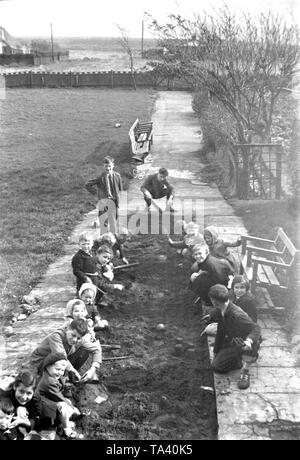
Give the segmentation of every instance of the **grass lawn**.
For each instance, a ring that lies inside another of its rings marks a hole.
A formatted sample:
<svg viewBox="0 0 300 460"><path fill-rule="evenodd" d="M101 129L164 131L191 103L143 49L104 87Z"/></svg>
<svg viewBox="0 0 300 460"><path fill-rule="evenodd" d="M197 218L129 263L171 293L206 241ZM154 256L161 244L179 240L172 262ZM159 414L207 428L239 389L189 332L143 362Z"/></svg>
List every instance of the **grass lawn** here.
<svg viewBox="0 0 300 460"><path fill-rule="evenodd" d="M126 188L130 172L130 149L128 130L137 117L146 120L150 118L156 96L152 90L67 89L7 90L6 100L0 100L0 141L1 163L0 179L1 183L0 208L1 217L0 226L0 312L4 314L11 311L38 281L49 265L61 253L62 247L72 229L85 213L93 209L96 201L84 189L84 182L100 172L103 157L108 154L114 157L118 166L116 170L122 174ZM114 127L117 122L121 124L120 128Z"/></svg>

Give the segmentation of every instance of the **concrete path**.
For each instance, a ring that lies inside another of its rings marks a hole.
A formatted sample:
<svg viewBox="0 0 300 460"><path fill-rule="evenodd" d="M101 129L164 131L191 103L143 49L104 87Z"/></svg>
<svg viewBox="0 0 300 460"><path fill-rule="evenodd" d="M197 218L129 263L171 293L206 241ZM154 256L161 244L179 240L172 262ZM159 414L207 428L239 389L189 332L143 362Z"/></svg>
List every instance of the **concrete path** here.
<svg viewBox="0 0 300 460"><path fill-rule="evenodd" d="M259 313L259 323L262 328L263 341L259 359L250 369L251 385L247 391L237 390L238 372L233 372L225 376L215 375L215 386L220 440L231 439L295 439L299 438L300 414L300 369L295 367L295 362L285 335L278 322L272 317L266 304ZM183 92L160 92L153 117L154 129L153 162L147 172L157 171L160 166L168 167L171 182L175 185L176 197L175 205L177 216L182 216L188 221L193 213L202 230L206 225L215 225L230 238L246 232L241 219L235 216L231 207L223 198L216 186L210 186L200 180L200 172L203 166L200 153L202 136L198 120L191 109L191 94ZM70 261L77 248L78 235L85 230L93 231L97 236L99 229L93 229L93 224L97 217L95 210L87 215L82 223L76 227L64 249L64 255L51 265L42 280L31 293L39 298L42 308L22 322L15 324L15 334L0 343L2 374L14 373L19 366L26 361L30 352L43 337L62 323L66 301L73 297L75 290L74 279L70 267ZM128 213L132 218L132 226L137 212L143 217L144 204L140 191L141 180L135 179L130 184L128 195L124 198L120 217L126 220ZM209 341L211 352L213 344ZM164 203L160 203L163 209Z"/></svg>

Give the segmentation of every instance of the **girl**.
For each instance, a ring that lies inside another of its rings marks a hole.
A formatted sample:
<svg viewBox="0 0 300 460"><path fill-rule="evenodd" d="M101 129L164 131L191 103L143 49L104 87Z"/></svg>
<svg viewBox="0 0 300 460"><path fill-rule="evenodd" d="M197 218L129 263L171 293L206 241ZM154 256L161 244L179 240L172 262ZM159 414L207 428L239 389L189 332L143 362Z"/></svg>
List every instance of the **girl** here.
<svg viewBox="0 0 300 460"><path fill-rule="evenodd" d="M256 323L257 321L257 306L258 302L254 295L249 292L250 286L249 282L241 275L237 275L233 277L231 288L230 299L235 305L239 306L242 310L246 312L251 319Z"/></svg>
<svg viewBox="0 0 300 460"><path fill-rule="evenodd" d="M2 394L10 400L14 408L13 415L13 419L10 425L10 430L14 430L18 439L24 439L27 433L33 429L38 429L40 420L40 403L38 398L35 394L35 390L37 382L36 376L30 370L24 370L19 373L10 387L10 388Z"/></svg>
<svg viewBox="0 0 300 460"><path fill-rule="evenodd" d="M204 229L204 237L205 241L209 248L210 254L214 256L214 257L226 259L232 267L234 273L239 274L239 265L237 261L233 255L227 247L237 247L241 245L241 239L239 238L235 241L232 242L223 240L224 239L219 238L218 232L216 227L212 226L209 226Z"/></svg>
<svg viewBox="0 0 300 460"><path fill-rule="evenodd" d="M77 437L77 433L74 429L75 424L69 420L74 415L80 416L80 411L74 406L70 400L65 397L63 393L65 388L63 377L65 373L67 365L67 361L63 353L52 353L46 357L43 363L43 372L42 377L37 386L37 393L40 397L41 403L41 418L49 418L53 421L58 419L61 423L61 429L60 434L67 439L73 439Z"/></svg>
<svg viewBox="0 0 300 460"><path fill-rule="evenodd" d="M66 312L66 318L70 323L73 319L82 318L87 320L89 334L90 333L94 334L94 330L101 329L108 326L108 322L106 320L102 320L96 307L94 303L96 292L95 285L88 283L84 283L81 287L79 291L79 295L80 299L73 299L67 303Z"/></svg>

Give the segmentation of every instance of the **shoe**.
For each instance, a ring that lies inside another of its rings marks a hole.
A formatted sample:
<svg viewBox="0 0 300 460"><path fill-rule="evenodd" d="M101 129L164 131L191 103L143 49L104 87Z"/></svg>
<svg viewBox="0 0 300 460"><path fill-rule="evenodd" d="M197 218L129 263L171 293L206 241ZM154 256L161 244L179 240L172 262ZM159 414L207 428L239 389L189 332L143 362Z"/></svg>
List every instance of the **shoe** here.
<svg viewBox="0 0 300 460"><path fill-rule="evenodd" d="M247 389L250 385L250 378L249 371L248 369L244 369L241 373L238 382L238 388L241 389Z"/></svg>

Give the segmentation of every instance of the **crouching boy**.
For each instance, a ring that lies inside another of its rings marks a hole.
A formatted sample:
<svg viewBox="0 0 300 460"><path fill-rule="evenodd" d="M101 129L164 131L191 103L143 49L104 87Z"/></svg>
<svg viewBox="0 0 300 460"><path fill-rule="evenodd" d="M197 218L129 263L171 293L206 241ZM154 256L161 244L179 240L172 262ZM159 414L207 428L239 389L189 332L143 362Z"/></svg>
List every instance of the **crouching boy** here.
<svg viewBox="0 0 300 460"><path fill-rule="evenodd" d="M258 351L261 338L261 331L259 326L251 320L251 318L239 307L233 304L229 299L229 293L227 289L224 285L217 284L209 289L209 296L214 307L218 309L219 313L217 318L218 322L217 332L214 347L214 358L212 362L212 367L215 372L220 373L224 373L241 368L241 372L238 384L239 389L245 389L249 387L250 383L250 378L248 366L258 358Z"/></svg>

